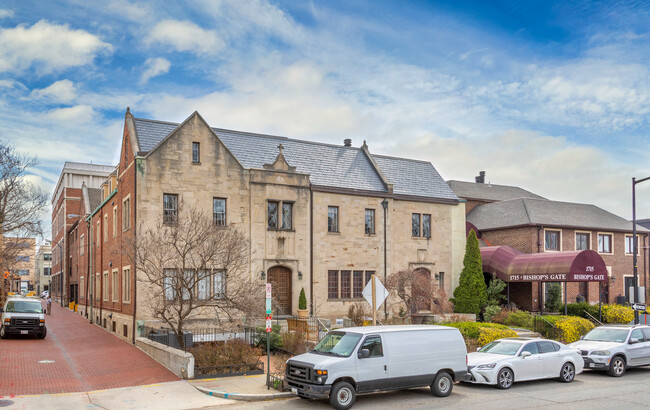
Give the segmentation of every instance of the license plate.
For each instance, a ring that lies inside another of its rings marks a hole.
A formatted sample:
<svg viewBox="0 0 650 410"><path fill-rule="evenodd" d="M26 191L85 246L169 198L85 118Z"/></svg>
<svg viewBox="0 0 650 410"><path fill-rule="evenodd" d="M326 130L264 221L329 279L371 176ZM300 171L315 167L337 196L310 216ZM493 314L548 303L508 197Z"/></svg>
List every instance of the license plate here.
<svg viewBox="0 0 650 410"><path fill-rule="evenodd" d="M292 394L298 395L297 388L291 388L291 390Z"/></svg>
<svg viewBox="0 0 650 410"><path fill-rule="evenodd" d="M590 362L589 367L595 367L595 363L591 363Z"/></svg>
<svg viewBox="0 0 650 410"><path fill-rule="evenodd" d="M27 330L21 330L20 333L21 335L25 335L29 333L28 332Z"/></svg>

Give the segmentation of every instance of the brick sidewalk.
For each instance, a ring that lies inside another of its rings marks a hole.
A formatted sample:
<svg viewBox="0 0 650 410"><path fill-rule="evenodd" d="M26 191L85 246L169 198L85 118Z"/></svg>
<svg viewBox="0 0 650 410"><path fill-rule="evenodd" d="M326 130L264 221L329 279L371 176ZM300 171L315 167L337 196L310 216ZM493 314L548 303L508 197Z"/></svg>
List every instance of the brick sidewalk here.
<svg viewBox="0 0 650 410"><path fill-rule="evenodd" d="M179 380L176 376L136 347L89 322L79 315L53 303L53 314L45 317L48 333L44 340L27 337L15 337L0 341L0 397L10 397L14 395L45 394L88 391L151 384ZM39 363L39 361L53 361L53 363Z"/></svg>

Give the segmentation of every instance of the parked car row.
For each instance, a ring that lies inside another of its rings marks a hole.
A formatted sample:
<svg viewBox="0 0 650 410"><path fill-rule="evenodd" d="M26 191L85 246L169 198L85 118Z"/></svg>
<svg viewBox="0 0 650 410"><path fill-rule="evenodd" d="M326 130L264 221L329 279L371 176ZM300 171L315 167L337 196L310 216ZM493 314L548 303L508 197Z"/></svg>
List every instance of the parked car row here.
<svg viewBox="0 0 650 410"><path fill-rule="evenodd" d="M592 330L580 341L567 345L555 341L536 338L507 338L496 340L467 355L465 343L458 329L444 326L411 325L345 328L329 332L312 351L289 359L286 366L285 387L302 399L328 399L333 408L348 409L354 404L357 394L429 386L434 396L447 397L452 391L454 382L463 382L493 385L501 389L508 389L516 382L552 378L568 384L585 369L606 370L611 376L621 377L627 367L650 365L650 325L602 326Z"/></svg>

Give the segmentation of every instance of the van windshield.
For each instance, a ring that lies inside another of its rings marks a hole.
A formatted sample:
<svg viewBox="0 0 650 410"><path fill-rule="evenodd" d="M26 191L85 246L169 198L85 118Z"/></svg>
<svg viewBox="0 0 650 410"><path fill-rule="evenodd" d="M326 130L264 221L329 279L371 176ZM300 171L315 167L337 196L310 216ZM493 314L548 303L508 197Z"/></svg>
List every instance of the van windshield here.
<svg viewBox="0 0 650 410"><path fill-rule="evenodd" d="M335 332L329 332L311 352L314 352L343 357L349 357L358 343L362 336L363 335L357 333Z"/></svg>
<svg viewBox="0 0 650 410"><path fill-rule="evenodd" d="M13 313L42 313L42 306L40 302L36 301L8 301L6 307L5 311Z"/></svg>

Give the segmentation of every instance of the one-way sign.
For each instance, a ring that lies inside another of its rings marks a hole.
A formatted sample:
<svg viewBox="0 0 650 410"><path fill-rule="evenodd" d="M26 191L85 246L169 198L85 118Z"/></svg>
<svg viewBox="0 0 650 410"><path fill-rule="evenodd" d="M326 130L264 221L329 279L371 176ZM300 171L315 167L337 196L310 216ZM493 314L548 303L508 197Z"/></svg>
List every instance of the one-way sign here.
<svg viewBox="0 0 650 410"><path fill-rule="evenodd" d="M642 304L633 304L632 306L633 310L638 311L645 311L646 309L646 305Z"/></svg>

